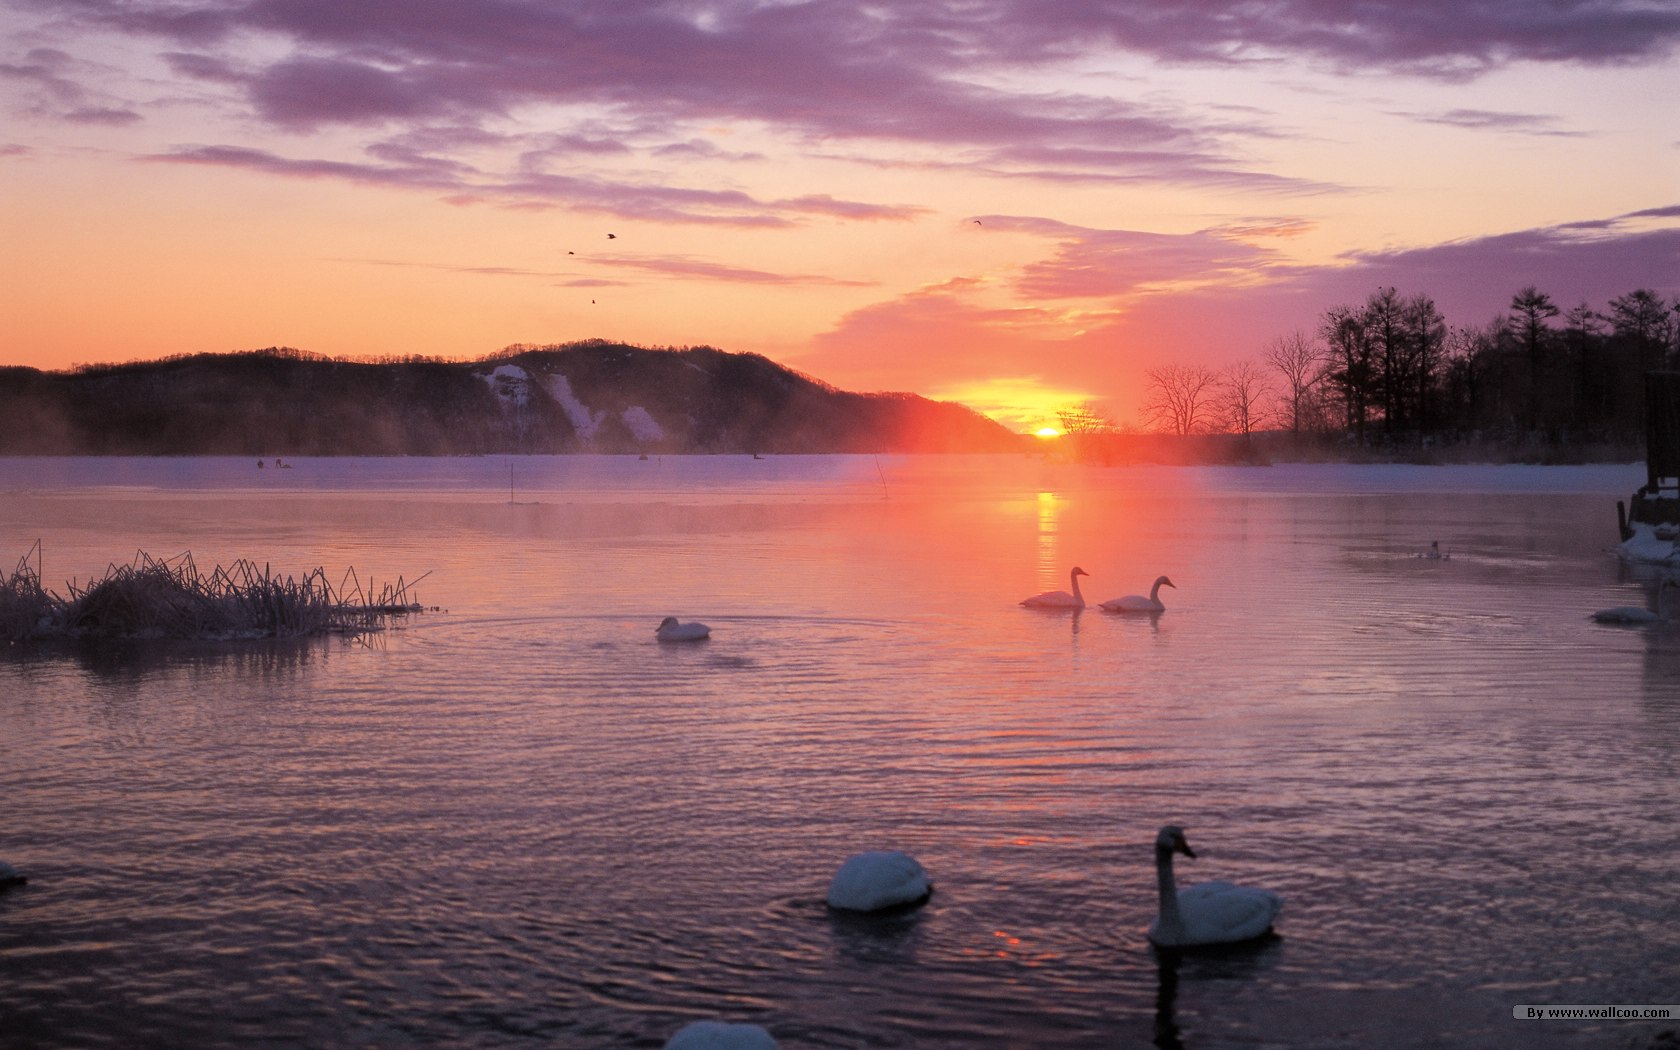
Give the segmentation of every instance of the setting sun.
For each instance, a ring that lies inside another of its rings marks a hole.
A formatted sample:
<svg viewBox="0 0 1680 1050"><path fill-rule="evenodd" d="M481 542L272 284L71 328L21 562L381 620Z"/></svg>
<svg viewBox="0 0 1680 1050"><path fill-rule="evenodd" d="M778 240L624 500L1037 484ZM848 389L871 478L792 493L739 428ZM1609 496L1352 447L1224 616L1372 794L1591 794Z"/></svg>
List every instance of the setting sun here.
<svg viewBox="0 0 1680 1050"><path fill-rule="evenodd" d="M1036 430L1036 436L1045 439L1051 439L1061 436L1061 431L1051 426L1046 426Z"/></svg>

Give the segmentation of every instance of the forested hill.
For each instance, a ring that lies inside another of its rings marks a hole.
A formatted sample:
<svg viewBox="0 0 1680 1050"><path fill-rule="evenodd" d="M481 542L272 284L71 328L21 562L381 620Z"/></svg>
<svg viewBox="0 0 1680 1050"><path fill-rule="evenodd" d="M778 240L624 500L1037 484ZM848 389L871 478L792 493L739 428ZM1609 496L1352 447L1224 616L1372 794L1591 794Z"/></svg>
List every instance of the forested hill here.
<svg viewBox="0 0 1680 1050"><path fill-rule="evenodd" d="M52 372L19 367L0 368L0 454L329 455L447 455L495 453L810 453L912 451L1003 451L1021 447L1018 436L968 408L908 394L859 394L838 390L754 354L729 353L708 347L662 350L592 341L549 347L514 347L473 363L414 359L370 363L328 358L287 349L201 355Z"/></svg>

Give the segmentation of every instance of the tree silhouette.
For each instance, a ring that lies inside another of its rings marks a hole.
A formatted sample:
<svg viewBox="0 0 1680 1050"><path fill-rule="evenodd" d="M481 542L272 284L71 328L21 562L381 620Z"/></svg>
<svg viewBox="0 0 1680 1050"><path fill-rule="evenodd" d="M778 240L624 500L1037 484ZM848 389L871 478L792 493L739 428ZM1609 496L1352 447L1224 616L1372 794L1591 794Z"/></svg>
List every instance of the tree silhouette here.
<svg viewBox="0 0 1680 1050"><path fill-rule="evenodd" d="M1218 374L1205 366L1173 364L1149 370L1146 374L1150 385L1150 399L1143 407L1144 418L1158 427L1181 436L1199 432L1207 428L1212 401L1218 381Z"/></svg>
<svg viewBox="0 0 1680 1050"><path fill-rule="evenodd" d="M1255 362L1243 360L1232 363L1220 372L1216 397L1216 407L1228 431L1246 436L1251 436L1260 423L1262 402L1271 392L1264 373Z"/></svg>
<svg viewBox="0 0 1680 1050"><path fill-rule="evenodd" d="M1560 312L1547 295L1531 285L1522 289L1513 297L1509 316L1516 336L1524 350L1528 367L1527 428L1531 431L1538 429L1540 417L1540 398L1542 374L1542 358L1550 339L1551 330L1545 323Z"/></svg>
<svg viewBox="0 0 1680 1050"><path fill-rule="evenodd" d="M1264 351L1264 360L1280 377L1283 387L1280 397L1279 424L1296 434L1320 427L1322 412L1317 391L1328 374L1329 363L1323 350L1309 340L1305 334L1297 330L1287 336L1277 337Z"/></svg>

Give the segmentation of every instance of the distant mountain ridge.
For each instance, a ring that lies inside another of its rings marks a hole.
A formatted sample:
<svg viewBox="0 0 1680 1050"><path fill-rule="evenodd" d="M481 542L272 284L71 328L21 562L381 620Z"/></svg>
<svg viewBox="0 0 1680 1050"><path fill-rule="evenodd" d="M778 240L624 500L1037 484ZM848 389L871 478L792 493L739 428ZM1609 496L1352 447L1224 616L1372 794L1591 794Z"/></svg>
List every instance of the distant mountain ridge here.
<svg viewBox="0 0 1680 1050"><path fill-rule="evenodd" d="M1021 448L1021 437L967 407L907 394L845 392L751 353L730 353L710 347L655 349L591 340L547 347L516 346L470 363L417 358L368 362L329 358L286 348L187 356L53 372L23 367L0 367L0 455L447 455L501 453L811 453L1001 451Z"/></svg>

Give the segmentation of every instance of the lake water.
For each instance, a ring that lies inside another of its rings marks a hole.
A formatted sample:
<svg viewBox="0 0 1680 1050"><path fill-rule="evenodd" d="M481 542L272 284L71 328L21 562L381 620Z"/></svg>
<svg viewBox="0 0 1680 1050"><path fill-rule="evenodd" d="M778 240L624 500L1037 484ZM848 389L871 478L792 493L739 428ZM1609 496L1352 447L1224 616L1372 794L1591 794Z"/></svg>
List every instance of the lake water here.
<svg viewBox="0 0 1680 1050"><path fill-rule="evenodd" d="M1631 1047L1680 1022L1513 1020L1517 1004L1680 1004L1680 625L1631 630L1590 623L1593 609L1651 602L1654 578L1615 559L1615 504L1644 480L1643 467L1443 467L1099 468L1022 457L314 459L257 471L252 460L0 460L0 557L18 559L39 539L50 589L145 552L378 581L413 580L430 611L365 639L0 658L0 854L32 879L0 896L0 1043L7 1047L657 1047L687 1020L717 1017L763 1024L786 1047ZM1286 897L1276 940L1177 960L1156 955L1142 933L1155 912L1153 836L1179 822L1200 854L1179 876L1266 885ZM937 885L926 908L876 922L832 918L822 898L841 859L874 847L914 852ZM1092 601L1143 591L1159 573L1174 579L1159 619L1030 611L1018 599L1066 584L1075 563ZM665 614L712 624L707 643L658 645L652 629Z"/></svg>

